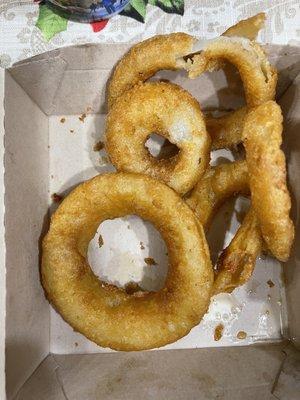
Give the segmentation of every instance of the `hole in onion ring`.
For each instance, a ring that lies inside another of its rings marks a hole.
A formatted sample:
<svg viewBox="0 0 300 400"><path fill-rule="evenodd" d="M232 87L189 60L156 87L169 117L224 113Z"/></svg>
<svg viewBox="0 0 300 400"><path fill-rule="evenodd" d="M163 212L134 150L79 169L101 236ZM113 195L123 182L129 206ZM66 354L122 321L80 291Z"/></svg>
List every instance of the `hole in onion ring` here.
<svg viewBox="0 0 300 400"><path fill-rule="evenodd" d="M168 270L168 263L167 248L164 241L159 233L150 222L144 220L134 215L107 220L100 224L94 237L89 244L88 253L88 261L91 268L95 274L103 281L125 289L128 294L138 295L144 292L158 291L164 287L166 277Z"/></svg>
<svg viewBox="0 0 300 400"><path fill-rule="evenodd" d="M159 160L169 159L176 156L179 152L179 148L168 140L158 134L154 133L150 135L150 136L146 142L145 145L151 155Z"/></svg>

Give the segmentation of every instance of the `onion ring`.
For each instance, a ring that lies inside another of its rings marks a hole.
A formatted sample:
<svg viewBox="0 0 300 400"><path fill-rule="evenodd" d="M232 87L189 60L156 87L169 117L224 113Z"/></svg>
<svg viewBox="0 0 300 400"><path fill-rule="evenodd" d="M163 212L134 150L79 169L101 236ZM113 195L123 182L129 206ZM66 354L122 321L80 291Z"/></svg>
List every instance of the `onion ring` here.
<svg viewBox="0 0 300 400"><path fill-rule="evenodd" d="M253 207L259 220L263 237L269 249L275 257L282 261L286 261L289 256L294 237L294 226L289 216L291 206L291 202L286 182L286 171L285 158L284 154L280 148L282 141L282 116L280 106L273 101L270 101L250 111L246 118L243 132L244 144L246 151L246 157L249 173L249 180Z"/></svg>
<svg viewBox="0 0 300 400"><path fill-rule="evenodd" d="M216 277L213 289L213 294L217 294L223 292L230 292L239 286L243 285L251 276L255 266L256 259L262 248L262 238L258 222L255 213L250 209L228 247L223 250L217 262ZM238 194L249 195L249 179L246 161L242 160L209 168L192 192L190 196L186 201L205 228L207 229L213 216L221 205L230 197Z"/></svg>
<svg viewBox="0 0 300 400"><path fill-rule="evenodd" d="M178 86L173 84L160 82L150 82L137 85L117 99L110 111L107 118L106 129L106 149L113 165L120 171L143 173L163 181L179 193L183 194L190 190L200 178L208 166L210 155L210 139L206 131L204 119L198 103L189 93ZM144 145L151 133L156 133L161 135L177 146L180 150L177 155L168 159L158 159L152 156Z"/></svg>
<svg viewBox="0 0 300 400"><path fill-rule="evenodd" d="M124 351L149 349L162 346L175 341L187 334L191 328L198 324L208 307L213 281L213 273L208 248L203 230L192 211L176 193L164 184L144 175L121 173L111 173L98 176L80 185L68 195L52 217L49 231L43 241L42 274L42 282L49 299L67 322L75 329L100 346ZM105 220L123 216L129 214L134 214L152 222L161 234L167 245L169 257L169 270L164 288L157 292L146 292L141 296L129 295L125 290L103 283L94 275L87 262L87 248L100 223Z"/></svg>
<svg viewBox="0 0 300 400"><path fill-rule="evenodd" d="M213 61L224 60L228 61L237 67L241 76L244 85L247 107L254 107L274 98L277 80L277 73L274 67L272 67L267 59L263 50L258 44L246 38L221 36L210 42L203 51L188 59L185 63L180 64L189 71L189 78L195 78L207 70L212 70Z"/></svg>
<svg viewBox="0 0 300 400"><path fill-rule="evenodd" d="M115 100L125 92L133 87L138 83L144 82L160 70L174 70L178 69L176 63L177 58L182 57L192 52L193 45L196 39L188 34L182 33L173 33L166 35L158 35L134 45L124 57L118 63L110 80L108 88L108 106L111 107Z"/></svg>

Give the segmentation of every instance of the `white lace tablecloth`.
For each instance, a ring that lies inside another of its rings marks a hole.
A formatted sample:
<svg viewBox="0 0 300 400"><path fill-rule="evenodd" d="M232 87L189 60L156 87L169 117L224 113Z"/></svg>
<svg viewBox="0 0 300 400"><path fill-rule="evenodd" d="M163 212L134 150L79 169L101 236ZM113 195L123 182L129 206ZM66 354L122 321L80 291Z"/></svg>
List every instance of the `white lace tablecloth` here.
<svg viewBox="0 0 300 400"><path fill-rule="evenodd" d="M155 34L183 31L202 38L211 38L220 34L227 28L239 20L263 11L267 14L268 18L265 30L261 33L260 40L266 43L289 44L300 44L300 0L185 0L185 12L183 17L173 14L167 14L158 8L150 5L147 6L147 16L144 24L123 16L117 16L111 19L106 27L100 33L94 33L90 25L69 21L67 30L58 34L48 42L44 40L41 32L35 25L38 14L38 5L28 0L0 0L0 67L7 67L15 62L46 51L60 47L74 44L93 43L135 42Z"/></svg>

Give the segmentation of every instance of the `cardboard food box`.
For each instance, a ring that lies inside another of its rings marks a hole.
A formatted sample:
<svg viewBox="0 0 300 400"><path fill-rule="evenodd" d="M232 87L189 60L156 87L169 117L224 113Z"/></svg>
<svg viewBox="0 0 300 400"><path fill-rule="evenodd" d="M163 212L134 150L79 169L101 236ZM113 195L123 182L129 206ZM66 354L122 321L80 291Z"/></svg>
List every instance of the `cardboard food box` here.
<svg viewBox="0 0 300 400"><path fill-rule="evenodd" d="M289 261L283 266L270 257L263 256L258 259L254 274L248 283L231 294L222 294L212 299L210 307L202 322L184 338L162 349L137 353L114 352L97 346L67 325L46 301L40 282L39 268L41 253L41 242L49 223L49 216L57 206L56 202L79 183L99 173L113 170L101 145L103 140L106 106L106 84L113 67L130 46L114 44L110 45L85 45L56 50L21 62L6 70L0 70L0 132L2 139L0 150L0 215L1 237L0 306L1 386L0 399L32 400L181 399L268 399L300 399L300 357L296 347L300 345L300 224L299 220L300 184L300 111L299 48L286 46L267 46L270 60L279 70L277 98L282 107L285 119L283 138L289 173L289 181L293 203L293 216L297 232L294 249ZM90 246L89 259L94 271L102 278L121 286L130 281L138 282L143 289L152 290L162 287L167 271L166 247L153 226L134 216L102 223ZM239 107L244 101L241 81L235 68L227 67L222 71L207 74L190 81L183 72L162 72L153 79L164 78L182 85L198 99L203 109L227 111ZM236 202L229 202L216 217L208 235L213 260L233 236L247 207L247 200L241 199ZM229 162L235 155L222 149L212 155L212 163ZM217 342L214 337L215 327L220 324L224 326L223 336ZM154 139L150 145L152 153L158 152L159 143ZM157 265L145 265L145 258L153 257ZM104 247L96 245L100 233L104 239Z"/></svg>

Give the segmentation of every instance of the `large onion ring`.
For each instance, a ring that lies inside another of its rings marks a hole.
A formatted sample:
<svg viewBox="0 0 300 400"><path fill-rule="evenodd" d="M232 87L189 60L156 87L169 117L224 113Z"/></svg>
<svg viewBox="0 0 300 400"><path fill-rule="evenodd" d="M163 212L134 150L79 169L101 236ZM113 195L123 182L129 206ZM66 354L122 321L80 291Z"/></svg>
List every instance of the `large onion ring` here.
<svg viewBox="0 0 300 400"><path fill-rule="evenodd" d="M203 116L198 103L189 93L178 86L173 84L160 82L148 82L136 86L118 98L108 114L106 126L106 148L113 165L120 171L143 173L163 181L179 193L183 194L190 190L200 178L208 166L210 155L210 139L207 133ZM144 145L151 133L156 133L161 135L177 146L180 150L176 156L168 159L158 159L152 156Z"/></svg>
<svg viewBox="0 0 300 400"><path fill-rule="evenodd" d="M256 259L262 248L262 238L258 222L255 214L251 208L228 247L223 250L218 260L217 264L216 277L213 290L213 294L217 294L223 292L230 292L239 286L243 285L251 276L255 266ZM221 205L229 198L234 195L240 194L249 195L249 179L246 161L237 161L231 163L209 168L192 192L189 198L185 199L187 203L195 213L201 223L207 229L213 216Z"/></svg>
<svg viewBox="0 0 300 400"><path fill-rule="evenodd" d="M263 237L269 249L275 257L282 261L286 261L289 256L294 237L294 226L289 216L291 206L291 202L286 183L286 173L285 158L284 154L280 148L282 141L282 116L280 106L273 101L270 101L250 111L246 118L243 133L246 152L246 157L249 173L249 180L251 192L252 202L254 209L260 224Z"/></svg>
<svg viewBox="0 0 300 400"><path fill-rule="evenodd" d="M100 346L121 350L140 350L163 346L185 336L200 320L208 308L213 281L213 273L208 248L203 230L192 211L176 193L164 184L144 175L121 173L111 173L98 176L78 186L62 203L51 219L50 229L43 242L42 273L42 282L49 299L67 322L75 329ZM169 270L164 288L157 292L146 293L140 297L128 294L123 290L114 286L104 284L94 275L87 262L87 248L100 223L105 220L123 216L130 214L135 214L153 223L164 239L168 248L169 260Z"/></svg>

